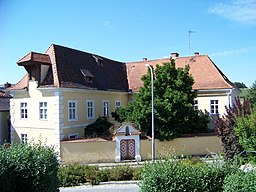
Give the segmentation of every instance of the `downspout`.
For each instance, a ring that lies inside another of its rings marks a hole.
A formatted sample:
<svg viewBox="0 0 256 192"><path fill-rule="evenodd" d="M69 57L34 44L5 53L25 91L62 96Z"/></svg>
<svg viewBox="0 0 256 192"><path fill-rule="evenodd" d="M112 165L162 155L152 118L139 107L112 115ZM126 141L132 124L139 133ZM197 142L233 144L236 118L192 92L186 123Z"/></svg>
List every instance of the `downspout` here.
<svg viewBox="0 0 256 192"><path fill-rule="evenodd" d="M228 102L228 107L231 108L233 107L232 97L233 89L230 89L228 93L227 92Z"/></svg>

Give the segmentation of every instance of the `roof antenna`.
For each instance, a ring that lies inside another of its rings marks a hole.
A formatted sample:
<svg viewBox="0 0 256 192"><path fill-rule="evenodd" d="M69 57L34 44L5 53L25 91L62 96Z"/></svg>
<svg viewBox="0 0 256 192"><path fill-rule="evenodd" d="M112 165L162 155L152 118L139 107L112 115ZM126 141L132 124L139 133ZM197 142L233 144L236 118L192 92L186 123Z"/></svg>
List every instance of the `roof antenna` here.
<svg viewBox="0 0 256 192"><path fill-rule="evenodd" d="M189 47L189 56L191 53L191 46L190 37L191 33L196 33L196 31L189 30L188 33L189 45L188 49Z"/></svg>

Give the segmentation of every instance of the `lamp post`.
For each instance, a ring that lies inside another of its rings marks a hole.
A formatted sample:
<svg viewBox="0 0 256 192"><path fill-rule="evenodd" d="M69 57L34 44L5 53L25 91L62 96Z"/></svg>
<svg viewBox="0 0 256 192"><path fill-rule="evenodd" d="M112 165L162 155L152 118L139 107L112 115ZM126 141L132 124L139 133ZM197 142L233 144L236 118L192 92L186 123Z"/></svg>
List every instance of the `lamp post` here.
<svg viewBox="0 0 256 192"><path fill-rule="evenodd" d="M152 101L152 162L154 162L155 156L155 143L154 139L155 141L154 136L154 83L153 68L148 64L146 64L146 67L150 69L151 75L151 86L152 90L151 88L152 93L151 91Z"/></svg>

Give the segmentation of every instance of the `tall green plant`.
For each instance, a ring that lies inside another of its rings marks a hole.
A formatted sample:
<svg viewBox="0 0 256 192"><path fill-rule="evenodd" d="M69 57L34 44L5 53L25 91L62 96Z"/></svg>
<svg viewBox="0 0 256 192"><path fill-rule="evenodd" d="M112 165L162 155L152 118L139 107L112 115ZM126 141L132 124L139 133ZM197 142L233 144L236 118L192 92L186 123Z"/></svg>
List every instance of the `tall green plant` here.
<svg viewBox="0 0 256 192"><path fill-rule="evenodd" d="M163 140L169 140L174 138L183 133L204 132L208 132L207 125L208 121L205 115L200 116L193 108L193 103L196 96L196 92L191 90L194 82L193 78L189 73L189 66L187 65L183 68L176 68L174 59L169 62L162 65L157 65L154 71L154 101L155 133L156 138ZM115 118L120 121L130 121L139 125L139 128L148 135L151 135L151 118L152 110L151 106L152 102L151 97L151 75L148 70L148 73L141 78L144 84L140 89L138 94L134 95L134 100L125 108L119 108L114 115Z"/></svg>

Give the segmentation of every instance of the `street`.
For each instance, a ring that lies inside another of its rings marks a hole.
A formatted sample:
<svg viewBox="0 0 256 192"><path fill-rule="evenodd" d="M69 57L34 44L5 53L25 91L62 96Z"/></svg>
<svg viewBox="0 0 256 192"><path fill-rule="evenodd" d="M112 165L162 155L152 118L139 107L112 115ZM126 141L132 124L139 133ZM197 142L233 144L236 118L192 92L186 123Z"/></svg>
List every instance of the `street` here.
<svg viewBox="0 0 256 192"><path fill-rule="evenodd" d="M60 188L60 192L139 192L139 188L138 184L104 184L106 185L102 185L90 186L92 185L81 186L65 188Z"/></svg>

